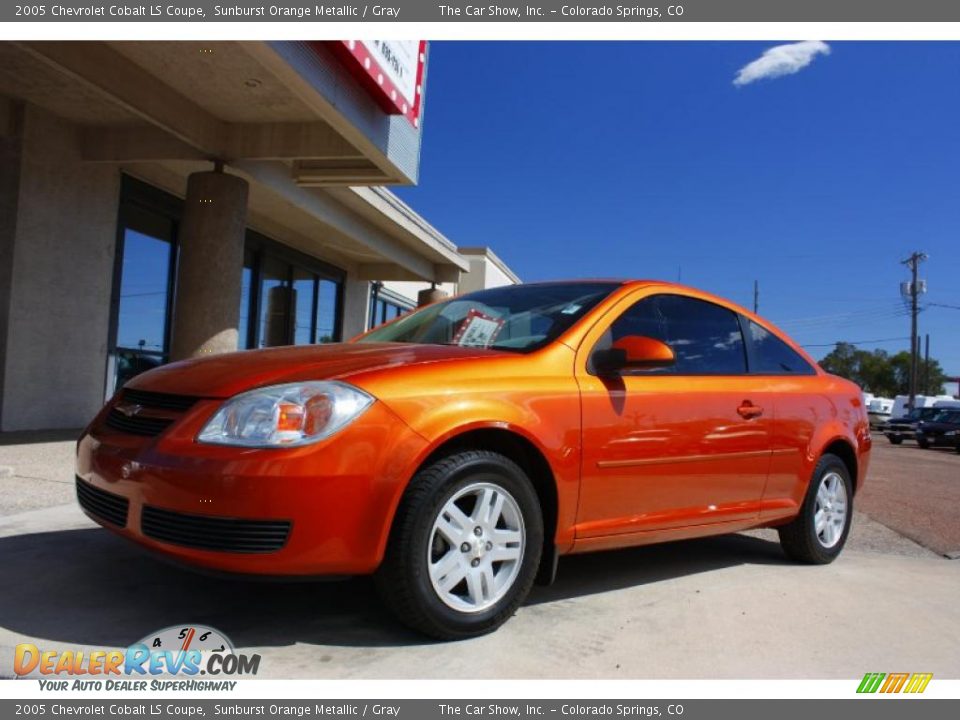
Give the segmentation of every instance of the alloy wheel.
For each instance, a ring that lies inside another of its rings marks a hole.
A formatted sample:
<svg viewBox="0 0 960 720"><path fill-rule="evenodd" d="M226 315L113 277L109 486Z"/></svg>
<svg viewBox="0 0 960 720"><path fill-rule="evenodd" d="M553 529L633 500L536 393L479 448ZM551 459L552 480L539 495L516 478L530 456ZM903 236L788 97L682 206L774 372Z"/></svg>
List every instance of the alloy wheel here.
<svg viewBox="0 0 960 720"><path fill-rule="evenodd" d="M434 590L441 601L453 610L472 613L481 612L497 604L509 591L517 579L525 552L526 536L522 514L514 497L499 485L488 482L475 482L459 490L446 501L438 513L432 528L427 549L429 576Z"/></svg>
<svg viewBox="0 0 960 720"><path fill-rule="evenodd" d="M848 507L846 484L841 476L835 472L828 472L822 478L817 491L814 518L814 527L819 543L825 548L831 548L837 545L842 538L847 519Z"/></svg>

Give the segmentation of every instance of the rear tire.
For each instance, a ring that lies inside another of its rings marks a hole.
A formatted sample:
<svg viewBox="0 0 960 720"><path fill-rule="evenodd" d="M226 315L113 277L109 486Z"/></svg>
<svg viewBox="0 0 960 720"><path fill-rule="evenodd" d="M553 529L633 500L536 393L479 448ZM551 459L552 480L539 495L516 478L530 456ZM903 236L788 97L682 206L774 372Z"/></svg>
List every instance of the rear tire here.
<svg viewBox="0 0 960 720"><path fill-rule="evenodd" d="M904 438L900 437L888 437L890 443L894 445L898 445L902 444Z"/></svg>
<svg viewBox="0 0 960 720"><path fill-rule="evenodd" d="M374 578L381 598L403 624L440 640L464 639L491 632L508 620L528 595L536 575L543 546L543 520L538 498L530 480L517 464L500 454L483 450L467 450L439 459L419 471L404 494L396 514L383 561Z"/></svg>
<svg viewBox="0 0 960 720"><path fill-rule="evenodd" d="M845 544L851 526L853 506L853 487L847 467L839 457L826 453L820 460L814 470L804 502L798 515L792 522L779 528L780 542L786 555L796 561L811 564L829 564L839 555Z"/></svg>
<svg viewBox="0 0 960 720"><path fill-rule="evenodd" d="M917 443L920 448L925 449L929 449L930 445L929 441L925 440L917 440Z"/></svg>

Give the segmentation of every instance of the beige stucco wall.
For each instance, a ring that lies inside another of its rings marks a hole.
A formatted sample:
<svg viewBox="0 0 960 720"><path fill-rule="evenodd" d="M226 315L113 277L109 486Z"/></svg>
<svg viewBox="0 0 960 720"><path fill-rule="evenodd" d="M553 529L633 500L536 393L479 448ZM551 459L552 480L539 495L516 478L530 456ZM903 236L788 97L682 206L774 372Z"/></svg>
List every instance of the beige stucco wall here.
<svg viewBox="0 0 960 720"><path fill-rule="evenodd" d="M74 127L30 105L25 106L20 130L21 156L18 198L9 283L9 303L0 430L79 427L87 423L103 403L107 345L120 174L114 166L81 163Z"/></svg>

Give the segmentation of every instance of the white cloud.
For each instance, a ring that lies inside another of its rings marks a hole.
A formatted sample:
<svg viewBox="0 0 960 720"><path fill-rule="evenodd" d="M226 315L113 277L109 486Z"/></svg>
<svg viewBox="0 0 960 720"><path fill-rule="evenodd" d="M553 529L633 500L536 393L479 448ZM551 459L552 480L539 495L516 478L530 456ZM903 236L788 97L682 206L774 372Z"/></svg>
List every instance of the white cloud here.
<svg viewBox="0 0 960 720"><path fill-rule="evenodd" d="M768 78L774 78L795 73L807 66L820 54L826 55L830 54L830 48L826 43L819 41L804 41L776 46L767 50L757 59L741 68L734 79L733 84L739 86L745 85L758 80Z"/></svg>

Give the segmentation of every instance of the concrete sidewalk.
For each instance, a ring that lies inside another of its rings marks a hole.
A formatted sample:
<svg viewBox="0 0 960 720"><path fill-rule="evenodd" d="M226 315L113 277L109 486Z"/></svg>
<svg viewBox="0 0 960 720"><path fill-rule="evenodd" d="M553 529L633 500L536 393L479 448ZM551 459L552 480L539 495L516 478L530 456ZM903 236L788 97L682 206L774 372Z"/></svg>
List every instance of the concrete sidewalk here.
<svg viewBox="0 0 960 720"><path fill-rule="evenodd" d="M555 586L536 589L529 602L497 634L458 643L433 643L402 628L382 609L367 579L336 583L258 583L210 578L169 566L88 521L72 504L0 518L0 553L4 591L0 596L0 657L12 657L14 645L27 640L49 647L123 647L162 627L200 622L225 632L239 648L263 654L261 676L284 678L708 678L712 677L793 678L856 677L871 669L921 669L941 677L960 677L960 603L960 565L923 551L905 554L848 549L836 563L822 568L789 564L767 533L737 535L563 559ZM861 516L855 527L869 535L879 531Z"/></svg>
<svg viewBox="0 0 960 720"><path fill-rule="evenodd" d="M78 430L17 432L0 434L0 516L10 515L26 511L73 502L74 490L73 466L76 441L82 431Z"/></svg>

